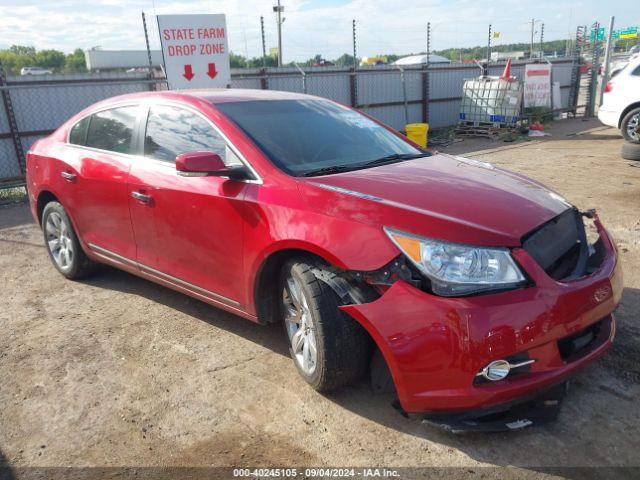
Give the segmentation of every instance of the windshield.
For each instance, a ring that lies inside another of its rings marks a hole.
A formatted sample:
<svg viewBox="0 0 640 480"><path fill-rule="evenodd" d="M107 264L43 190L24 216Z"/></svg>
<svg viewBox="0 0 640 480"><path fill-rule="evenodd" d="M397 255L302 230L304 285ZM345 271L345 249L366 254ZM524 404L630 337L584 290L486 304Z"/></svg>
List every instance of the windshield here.
<svg viewBox="0 0 640 480"><path fill-rule="evenodd" d="M407 158L429 155L414 147L375 122L357 112L329 101L328 100L277 100L218 103L216 107L239 126L271 160L277 167L294 176L334 173L373 166L384 161L400 161Z"/></svg>

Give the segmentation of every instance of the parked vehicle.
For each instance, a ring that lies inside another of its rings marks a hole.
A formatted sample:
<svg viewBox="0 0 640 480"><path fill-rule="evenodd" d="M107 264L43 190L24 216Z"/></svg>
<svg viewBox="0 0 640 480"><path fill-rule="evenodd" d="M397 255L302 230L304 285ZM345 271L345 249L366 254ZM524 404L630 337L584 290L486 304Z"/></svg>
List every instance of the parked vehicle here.
<svg viewBox="0 0 640 480"><path fill-rule="evenodd" d="M633 59L606 84L604 91L603 102L598 111L598 118L603 124L620 129L622 135L627 142L640 143L640 57Z"/></svg>
<svg viewBox="0 0 640 480"><path fill-rule="evenodd" d="M555 417L566 380L610 348L615 330L613 312L621 297L622 275L614 243L594 212L581 212L556 193L523 176L478 161L422 150L396 131L359 112L326 99L284 92L223 89L206 91L148 92L117 97L91 106L33 145L27 157L27 181L31 212L42 227L46 247L55 267L68 279L79 279L101 261L174 289L258 323L283 322L294 364L304 380L319 392L353 383L370 369L375 385L394 385L400 408L454 428L515 429ZM591 221L595 238L588 242L584 222Z"/></svg>
<svg viewBox="0 0 640 480"><path fill-rule="evenodd" d="M53 73L52 70L47 69L40 67L23 67L20 72L21 76L34 75L50 75Z"/></svg>

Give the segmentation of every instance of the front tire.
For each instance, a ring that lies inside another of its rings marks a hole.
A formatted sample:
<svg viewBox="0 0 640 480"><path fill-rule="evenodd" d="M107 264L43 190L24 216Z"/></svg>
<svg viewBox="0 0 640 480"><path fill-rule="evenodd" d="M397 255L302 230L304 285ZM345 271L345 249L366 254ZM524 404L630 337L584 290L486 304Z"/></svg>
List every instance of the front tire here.
<svg viewBox="0 0 640 480"><path fill-rule="evenodd" d="M78 279L84 277L92 271L95 265L85 254L80 244L71 222L63 206L58 202L52 201L45 206L42 216L42 228L44 236L45 246L54 265L59 272L68 279Z"/></svg>
<svg viewBox="0 0 640 480"><path fill-rule="evenodd" d="M322 267L312 262L294 260L289 262L283 267L280 278L280 289L282 293L281 312L290 346L290 353L299 373L305 381L318 391L329 391L352 383L359 379L367 369L371 351L369 338L361 325L338 309L340 302L338 297L332 289L313 274L312 269Z"/></svg>
<svg viewBox="0 0 640 480"><path fill-rule="evenodd" d="M629 111L622 120L620 129L622 135L627 142L633 143L640 144L640 108L636 108Z"/></svg>

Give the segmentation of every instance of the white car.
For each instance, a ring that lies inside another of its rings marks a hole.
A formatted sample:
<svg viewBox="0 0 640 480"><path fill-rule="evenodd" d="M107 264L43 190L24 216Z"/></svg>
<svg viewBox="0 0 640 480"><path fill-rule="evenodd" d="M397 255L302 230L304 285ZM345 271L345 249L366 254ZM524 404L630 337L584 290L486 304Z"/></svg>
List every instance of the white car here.
<svg viewBox="0 0 640 480"><path fill-rule="evenodd" d="M51 70L40 67L23 67L21 70L20 74L23 76L30 75L49 75L53 73Z"/></svg>
<svg viewBox="0 0 640 480"><path fill-rule="evenodd" d="M613 78L606 84L603 99L603 103L598 110L598 118L603 124L620 129L623 137L629 142L640 143L640 56L630 60L628 64Z"/></svg>

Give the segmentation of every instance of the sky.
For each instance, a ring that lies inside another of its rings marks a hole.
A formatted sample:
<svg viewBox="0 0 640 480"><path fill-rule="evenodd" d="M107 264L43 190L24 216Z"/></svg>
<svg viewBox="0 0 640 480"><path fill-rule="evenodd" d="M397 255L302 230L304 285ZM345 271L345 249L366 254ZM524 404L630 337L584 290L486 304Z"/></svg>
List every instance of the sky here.
<svg viewBox="0 0 640 480"><path fill-rule="evenodd" d="M615 28L640 25L640 8L638 0L541 0L534 1L465 0L281 0L285 8L283 30L283 57L284 62L305 60L317 54L329 59L352 52L352 19L356 20L357 56L373 56L380 53L407 54L426 50L426 23L432 22L432 50L486 45L489 23L501 36L492 43L529 42L531 17L541 21L535 24L536 41L543 22L545 40L563 39L574 33L577 25L598 21L606 25L612 15L616 18ZM272 7L277 0L228 0L222 1L192 0L0 0L0 49L14 44L31 45L39 49L54 48L66 52L100 46L104 49L145 49L141 17L142 10L147 14L152 49L160 47L154 14L226 13L230 51L254 58L261 55L260 15L264 16L267 49L277 46L276 22Z"/></svg>

